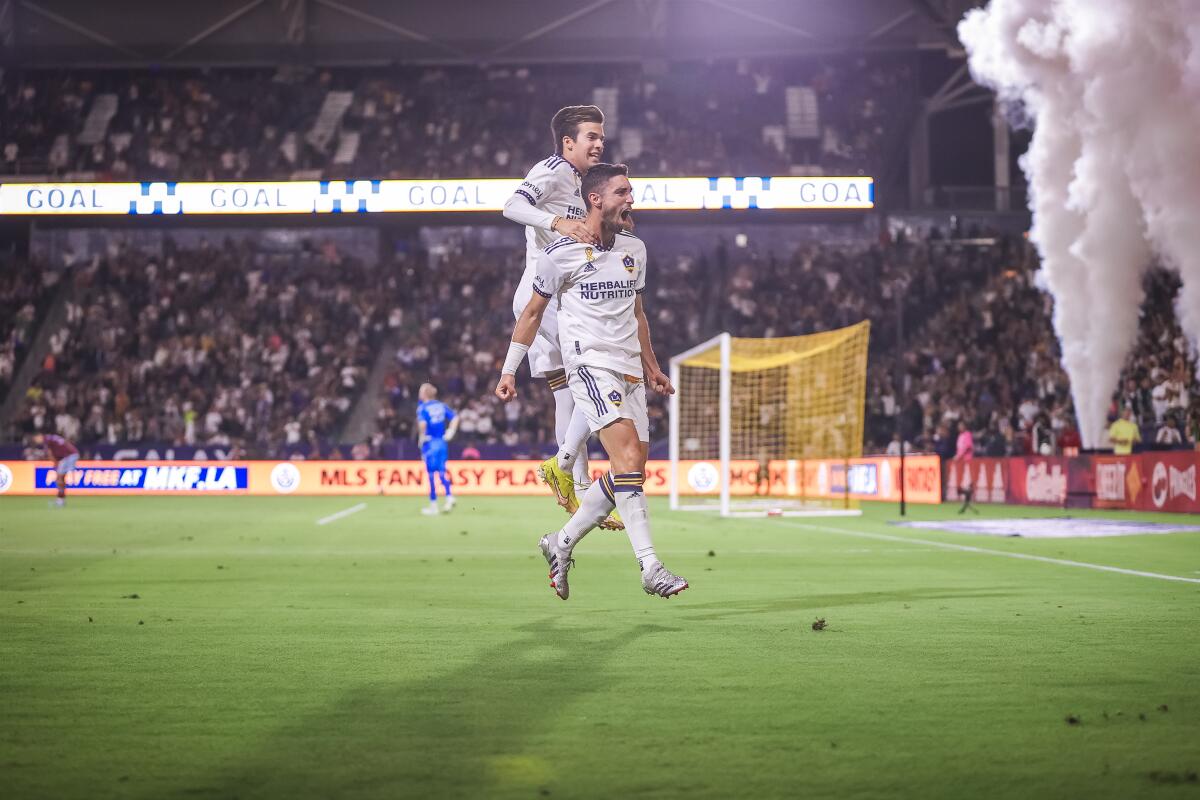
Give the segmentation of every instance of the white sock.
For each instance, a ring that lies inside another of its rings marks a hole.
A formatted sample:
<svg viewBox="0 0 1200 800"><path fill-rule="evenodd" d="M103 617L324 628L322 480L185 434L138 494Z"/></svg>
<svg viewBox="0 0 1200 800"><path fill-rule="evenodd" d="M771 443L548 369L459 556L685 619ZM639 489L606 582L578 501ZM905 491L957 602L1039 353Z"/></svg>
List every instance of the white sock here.
<svg viewBox="0 0 1200 800"><path fill-rule="evenodd" d="M558 372L547 373L547 381L552 391L555 405L555 434L556 442L561 446L567 433L573 414L575 405L572 394L568 387L565 375Z"/></svg>
<svg viewBox="0 0 1200 800"><path fill-rule="evenodd" d="M559 466L565 471L573 473L576 483L585 486L590 484L587 463L587 443L591 433L589 423L582 409L575 408L568 426L560 443L560 447L557 456Z"/></svg>
<svg viewBox="0 0 1200 800"><path fill-rule="evenodd" d="M646 572L659 562L651 537L646 498L643 489L644 475L639 472L618 474L609 473L614 486L616 506L626 527L626 531L642 571Z"/></svg>
<svg viewBox="0 0 1200 800"><path fill-rule="evenodd" d="M581 489L586 490L591 484L590 468L586 448L584 448L579 453L573 464L572 471L574 481L577 487Z"/></svg>
<svg viewBox="0 0 1200 800"><path fill-rule="evenodd" d="M576 408L560 441L560 446L557 456L560 467L566 471L572 470L574 464L581 453L586 460L586 445L591 433L590 427L586 416L581 409Z"/></svg>
<svg viewBox="0 0 1200 800"><path fill-rule="evenodd" d="M598 480L591 485L580 499L580 507L558 533L558 548L571 552L577 543L607 517L614 507L610 492L603 480Z"/></svg>

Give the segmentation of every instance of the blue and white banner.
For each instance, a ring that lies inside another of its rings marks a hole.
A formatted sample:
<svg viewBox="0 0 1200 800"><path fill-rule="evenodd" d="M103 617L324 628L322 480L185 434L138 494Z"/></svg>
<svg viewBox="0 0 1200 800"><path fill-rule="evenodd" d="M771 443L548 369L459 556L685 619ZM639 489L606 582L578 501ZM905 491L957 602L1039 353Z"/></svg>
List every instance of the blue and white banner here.
<svg viewBox="0 0 1200 800"><path fill-rule="evenodd" d="M123 493L135 490L184 493L197 492L245 492L249 484L247 467L234 465L153 465L125 466L114 464L79 466L66 476L68 486L75 489L108 490ZM57 476L53 468L37 467L35 471L35 489L53 489L56 485Z"/></svg>
<svg viewBox="0 0 1200 800"><path fill-rule="evenodd" d="M0 183L0 215L84 215L289 214L479 211L499 212L520 182L514 179L475 179L467 180L370 180L342 181L242 182L45 183ZM692 177L633 179L636 210L762 209L801 210L870 209L874 207L874 183L871 177Z"/></svg>

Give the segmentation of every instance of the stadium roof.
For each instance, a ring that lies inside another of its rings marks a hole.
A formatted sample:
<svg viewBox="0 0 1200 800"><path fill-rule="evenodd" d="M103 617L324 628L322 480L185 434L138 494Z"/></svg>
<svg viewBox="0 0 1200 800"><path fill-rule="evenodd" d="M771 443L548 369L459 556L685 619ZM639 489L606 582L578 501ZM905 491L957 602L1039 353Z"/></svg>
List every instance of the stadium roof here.
<svg viewBox="0 0 1200 800"><path fill-rule="evenodd" d="M0 57L7 66L185 66L311 64L590 62L768 56L858 49L879 50L919 48L958 49L953 25L977 0L490 0L207 0L201 3L175 0L0 0Z"/></svg>

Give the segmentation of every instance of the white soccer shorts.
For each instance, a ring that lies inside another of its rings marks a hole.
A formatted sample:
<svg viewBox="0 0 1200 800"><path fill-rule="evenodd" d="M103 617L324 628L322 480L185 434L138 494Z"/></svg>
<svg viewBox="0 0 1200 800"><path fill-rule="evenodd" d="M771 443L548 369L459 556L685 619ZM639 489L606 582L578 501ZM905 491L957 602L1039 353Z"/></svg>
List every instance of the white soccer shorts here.
<svg viewBox="0 0 1200 800"><path fill-rule="evenodd" d="M542 322L537 335L530 347L527 355L532 377L545 377L547 372L564 369L564 363L559 343L558 314L557 299L552 299L543 313ZM531 285L519 285L513 299L514 318L519 318L533 293Z"/></svg>
<svg viewBox="0 0 1200 800"><path fill-rule="evenodd" d="M584 412L591 431L596 432L621 418L632 420L640 441L649 442L649 425L647 408L646 387L643 381L609 369L582 365L572 369L568 377L568 384L572 392L576 407Z"/></svg>

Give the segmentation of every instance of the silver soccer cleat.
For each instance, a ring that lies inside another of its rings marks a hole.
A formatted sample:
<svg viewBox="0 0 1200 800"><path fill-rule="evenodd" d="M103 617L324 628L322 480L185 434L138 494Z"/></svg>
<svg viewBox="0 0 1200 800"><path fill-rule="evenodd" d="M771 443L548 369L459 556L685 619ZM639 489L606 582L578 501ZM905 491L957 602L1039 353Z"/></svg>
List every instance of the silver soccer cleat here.
<svg viewBox="0 0 1200 800"><path fill-rule="evenodd" d="M642 573L642 582L644 591L650 595L655 595L665 598L669 598L690 587L685 578L675 575L665 568L660 561L650 571Z"/></svg>
<svg viewBox="0 0 1200 800"><path fill-rule="evenodd" d="M539 542L539 547L550 569L549 575L550 585L561 599L566 600L569 596L568 572L574 563L574 559L567 553L558 548L556 541L558 533L551 533L542 537Z"/></svg>

